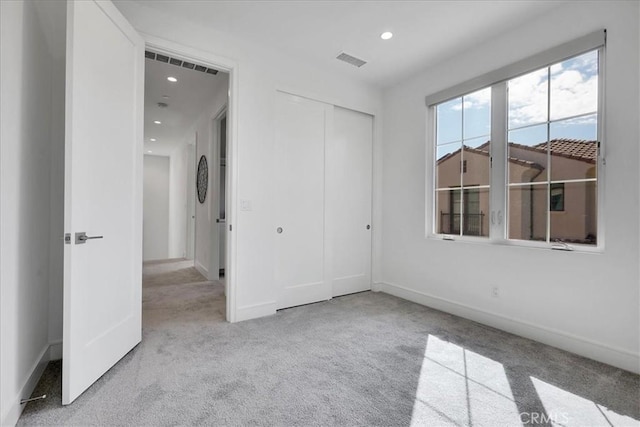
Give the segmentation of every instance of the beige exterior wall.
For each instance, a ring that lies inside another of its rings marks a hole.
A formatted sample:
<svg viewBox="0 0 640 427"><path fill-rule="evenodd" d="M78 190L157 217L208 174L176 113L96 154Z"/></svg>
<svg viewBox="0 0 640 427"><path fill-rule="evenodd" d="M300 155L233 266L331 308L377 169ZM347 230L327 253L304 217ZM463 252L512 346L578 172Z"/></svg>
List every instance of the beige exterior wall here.
<svg viewBox="0 0 640 427"><path fill-rule="evenodd" d="M526 183L531 182L540 184L527 186L513 186L509 188L508 215L508 235L510 239L545 241L547 232L547 211L549 200L549 186L544 184L547 180L549 171L539 166L547 163L546 153L510 146L509 157L526 161L509 161L509 183ZM465 150L463 154L459 151L437 164L436 181L438 189L458 188L456 190L438 191L436 197L436 232L447 234L459 234L460 226L455 224L460 218L461 206L452 206L452 197L460 201L460 175L461 161L466 159L466 172L462 174L465 191L479 191L478 205L468 206L463 219L469 222L468 226L476 220L475 214L483 213L480 235L488 236L490 215L489 196L489 189L473 189L479 185L488 185L490 177L489 156L475 151ZM558 239L571 242L594 243L597 235L597 198L595 182L582 182L576 183L564 182L564 209L560 211L551 211L549 215L551 241ZM569 158L552 154L551 165L551 181L562 181L596 178L596 165L584 160ZM463 234L479 234L465 227Z"/></svg>
<svg viewBox="0 0 640 427"><path fill-rule="evenodd" d="M460 221L465 223L462 227L463 235L489 236L489 188L476 188L480 186L488 186L490 182L490 156L473 151L465 150L462 154L460 150L438 164L436 172L436 184L439 189L457 188L457 190L438 191L436 197L436 232L447 234L460 234ZM466 194L461 198L461 170L463 158L466 162L466 171L462 175L462 182ZM452 206L452 197L459 201L466 199L463 206ZM465 210L462 218L458 215Z"/></svg>

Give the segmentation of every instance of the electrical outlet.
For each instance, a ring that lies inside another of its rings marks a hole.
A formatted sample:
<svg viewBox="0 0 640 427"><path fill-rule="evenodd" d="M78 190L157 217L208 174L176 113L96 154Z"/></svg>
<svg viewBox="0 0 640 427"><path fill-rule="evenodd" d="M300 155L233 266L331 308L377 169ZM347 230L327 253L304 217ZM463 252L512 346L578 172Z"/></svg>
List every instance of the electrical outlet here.
<svg viewBox="0 0 640 427"><path fill-rule="evenodd" d="M492 291L492 297L497 298L499 298L499 288L497 287L493 287L491 293Z"/></svg>

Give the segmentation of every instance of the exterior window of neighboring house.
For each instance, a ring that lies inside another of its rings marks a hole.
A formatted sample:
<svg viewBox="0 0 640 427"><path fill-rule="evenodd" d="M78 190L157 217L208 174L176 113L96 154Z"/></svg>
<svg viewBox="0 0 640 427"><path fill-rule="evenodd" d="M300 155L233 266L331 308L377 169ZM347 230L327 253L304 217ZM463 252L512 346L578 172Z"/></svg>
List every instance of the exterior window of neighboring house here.
<svg viewBox="0 0 640 427"><path fill-rule="evenodd" d="M555 242L565 242L564 249L578 245L585 250L599 245L598 183L601 178L603 164L600 123L602 99L601 75L606 32L599 31L462 84L426 97L429 108L429 143L432 148L429 154L433 167L426 179L433 196L426 201L430 211L427 218L430 234L451 239L468 236L491 237L493 241L508 241L525 245L545 245L557 249Z"/></svg>
<svg viewBox="0 0 640 427"><path fill-rule="evenodd" d="M554 184L551 184L550 189L550 210L553 212L559 212L564 211L564 183L558 183Z"/></svg>

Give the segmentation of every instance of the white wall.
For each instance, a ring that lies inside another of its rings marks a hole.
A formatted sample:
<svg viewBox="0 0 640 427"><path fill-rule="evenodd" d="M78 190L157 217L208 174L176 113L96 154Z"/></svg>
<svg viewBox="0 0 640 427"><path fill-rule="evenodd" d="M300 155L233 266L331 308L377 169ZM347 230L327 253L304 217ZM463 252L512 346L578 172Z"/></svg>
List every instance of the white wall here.
<svg viewBox="0 0 640 427"><path fill-rule="evenodd" d="M15 423L21 411L19 400L30 394L49 358L49 337L50 235L55 222L51 216L51 195L52 147L60 147L59 132L52 133L52 124L61 117L52 118L52 87L55 81L53 59L49 44L37 11L38 4L30 1L20 2L2 1L0 5L1 26L0 45L1 104L0 117L1 127L0 150L0 331L0 421L2 425Z"/></svg>
<svg viewBox="0 0 640 427"><path fill-rule="evenodd" d="M188 158L188 148L187 144L183 144L175 149L170 155L169 190L169 258L182 258L186 256L187 230L187 204Z"/></svg>
<svg viewBox="0 0 640 427"><path fill-rule="evenodd" d="M63 292L63 267L64 245L62 239L64 232L64 166L65 154L64 150L65 140L65 92L66 76L65 72L66 62L65 54L66 48L66 2L62 0L53 0L46 2L37 2L37 10L53 59L51 75L52 83L51 106L51 131L50 135L51 161L50 186L50 228L49 279L50 283L49 298L49 329L50 359L55 360L62 358Z"/></svg>
<svg viewBox="0 0 640 427"><path fill-rule="evenodd" d="M213 173L214 169L213 158L213 148L212 121L215 115L228 103L228 87L229 75L221 72L217 77L221 82L208 107L201 115L195 124L192 132L196 135L196 169L201 156L205 155L208 167L208 188L205 202L200 204L196 195L195 210L195 266L202 274L210 280L217 279L217 272L210 271L211 263L211 227L216 226L217 212L214 212L214 197L217 197L217 191L212 183L216 182ZM195 177L191 182L191 188L187 182L188 191L195 191Z"/></svg>
<svg viewBox="0 0 640 427"><path fill-rule="evenodd" d="M638 2L572 2L513 31L440 64L384 92L384 145L382 263L383 290L511 331L633 371L639 370L640 322L638 261L639 243L636 237L639 231L638 167L639 143L639 61ZM604 125L607 162L603 192L604 213L605 251L600 254L571 253L493 245L443 241L425 238L425 154L426 119L425 96L601 28L607 28L605 121ZM491 298L491 289L494 285L500 287L500 298Z"/></svg>
<svg viewBox="0 0 640 427"><path fill-rule="evenodd" d="M378 89L336 74L324 72L299 60L287 56L270 47L252 45L210 28L206 28L131 2L120 2L116 5L139 31L234 60L238 65L238 76L239 91L236 98L238 104L237 131L237 199L251 200L252 210L239 212L237 206L229 207L237 211L237 221L233 225L237 241L236 258L236 290L237 320L241 320L275 313L276 290L273 278L273 254L276 223L273 213L273 191L271 184L273 175L274 104L276 89L283 89L322 100L332 104L376 114L380 108L381 94Z"/></svg>
<svg viewBox="0 0 640 427"><path fill-rule="evenodd" d="M143 261L169 259L169 191L170 187L169 170L170 158L164 156L144 155L143 214Z"/></svg>
<svg viewBox="0 0 640 427"><path fill-rule="evenodd" d="M64 160L65 152L64 148L65 140L65 58L54 58L52 74L53 85L52 91L51 156L51 168L50 191L51 204L50 219L50 251L49 276L50 284L49 307L49 338L50 344L55 344L51 355L52 359L62 359L62 331L63 317L62 313L63 299L63 265L64 249L62 239L64 232Z"/></svg>

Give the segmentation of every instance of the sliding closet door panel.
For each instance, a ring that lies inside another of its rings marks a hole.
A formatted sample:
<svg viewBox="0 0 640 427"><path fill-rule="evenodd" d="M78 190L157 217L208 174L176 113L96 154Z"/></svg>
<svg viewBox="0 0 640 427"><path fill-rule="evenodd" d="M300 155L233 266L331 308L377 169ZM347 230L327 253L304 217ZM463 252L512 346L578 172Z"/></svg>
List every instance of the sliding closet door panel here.
<svg viewBox="0 0 640 427"><path fill-rule="evenodd" d="M372 160L373 116L346 109L335 107L333 118L333 136L327 140L326 154L327 216L327 237L330 274L332 279L332 295L337 296L371 289L371 228Z"/></svg>
<svg viewBox="0 0 640 427"><path fill-rule="evenodd" d="M284 308L324 300L331 298L330 282L325 281L324 236L324 166L325 132L329 107L322 103L278 92L277 96L276 115L275 159L276 177L275 183L276 207L276 223L273 231L275 235L275 279L279 288L277 308Z"/></svg>

